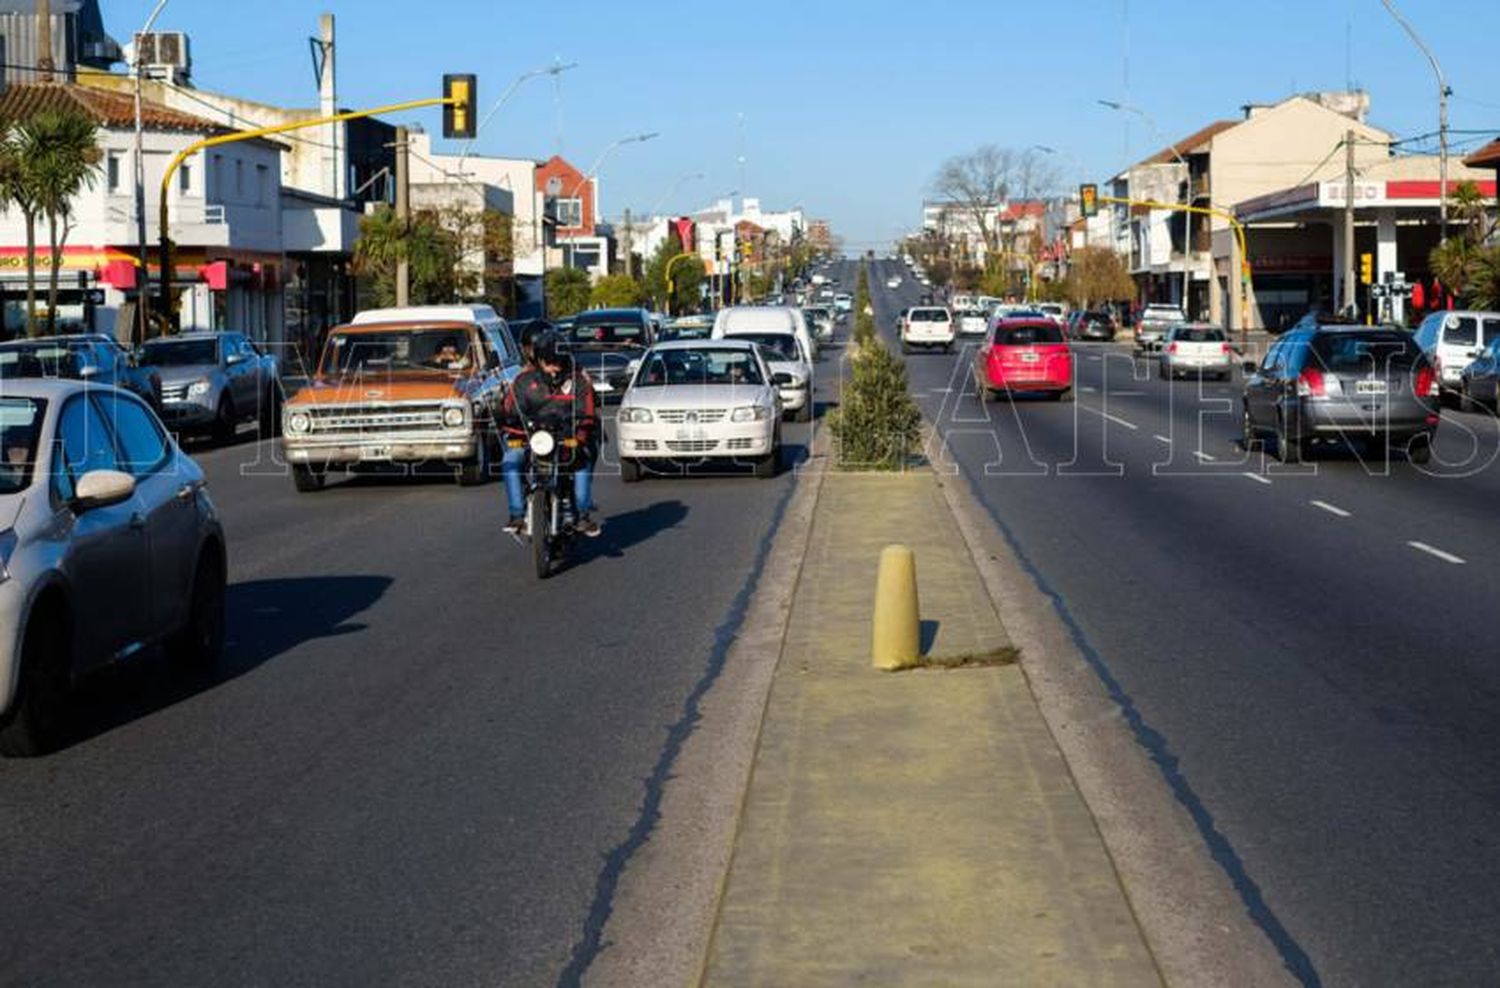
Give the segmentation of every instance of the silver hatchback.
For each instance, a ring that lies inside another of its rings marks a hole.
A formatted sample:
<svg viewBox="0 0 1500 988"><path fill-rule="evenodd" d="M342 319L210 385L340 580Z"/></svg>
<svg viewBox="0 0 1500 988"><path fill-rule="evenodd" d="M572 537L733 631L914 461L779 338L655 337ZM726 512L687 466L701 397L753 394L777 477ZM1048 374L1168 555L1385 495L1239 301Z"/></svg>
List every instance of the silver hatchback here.
<svg viewBox="0 0 1500 988"><path fill-rule="evenodd" d="M0 388L0 754L25 755L42 753L63 741L64 710L71 683L89 671L162 642L172 658L198 663L213 661L223 644L226 559L222 528L199 466L181 451L146 404L124 390L61 380L14 380Z"/></svg>

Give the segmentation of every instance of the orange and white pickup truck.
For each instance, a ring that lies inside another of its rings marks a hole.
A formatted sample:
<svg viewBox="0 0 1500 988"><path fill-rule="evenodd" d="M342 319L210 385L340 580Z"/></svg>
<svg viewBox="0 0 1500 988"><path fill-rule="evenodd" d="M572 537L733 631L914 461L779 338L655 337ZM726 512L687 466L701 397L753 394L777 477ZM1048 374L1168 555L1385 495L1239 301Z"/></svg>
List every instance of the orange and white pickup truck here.
<svg viewBox="0 0 1500 988"><path fill-rule="evenodd" d="M285 402L282 412L282 451L299 492L320 490L329 470L378 465L448 464L463 485L483 483L498 460L498 439L491 415L520 369L520 353L504 321L486 305L371 310L330 331L317 369L308 384Z"/></svg>

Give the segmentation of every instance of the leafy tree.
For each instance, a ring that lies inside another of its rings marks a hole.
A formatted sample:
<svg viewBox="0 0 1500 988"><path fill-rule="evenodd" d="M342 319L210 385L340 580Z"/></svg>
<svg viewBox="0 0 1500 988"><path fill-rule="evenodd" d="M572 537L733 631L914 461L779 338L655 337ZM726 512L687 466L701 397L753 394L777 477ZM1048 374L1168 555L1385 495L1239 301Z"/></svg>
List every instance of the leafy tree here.
<svg viewBox="0 0 1500 988"><path fill-rule="evenodd" d="M1102 301L1133 300L1137 297L1137 287L1119 254L1106 247L1083 247L1072 251L1069 261L1069 272L1065 281L1067 296L1074 305L1085 308Z"/></svg>
<svg viewBox="0 0 1500 988"><path fill-rule="evenodd" d="M355 245L354 266L356 273L373 278L376 303L381 306L393 305L396 300L396 271L398 262L404 259L408 263L411 305L423 305L454 301L460 296L462 287L460 273L462 257L460 239L455 233L443 227L441 218L433 212L418 212L404 224L388 206L360 218L360 236Z"/></svg>
<svg viewBox="0 0 1500 988"><path fill-rule="evenodd" d="M1444 285L1470 305L1484 310L1500 306L1500 245L1485 245L1497 226L1495 221L1489 216L1484 199L1475 183L1466 181L1458 185L1450 199L1450 218L1459 229L1431 251L1430 262L1433 270Z"/></svg>
<svg viewBox="0 0 1500 988"><path fill-rule="evenodd" d="M933 287L940 288L946 287L952 281L952 263L944 259L935 258L924 268Z"/></svg>
<svg viewBox="0 0 1500 988"><path fill-rule="evenodd" d="M653 254L646 267L645 278L646 291L655 307L678 313L698 311L701 295L701 286L707 275L706 267L696 255L672 261L682 253L681 242L673 230ZM670 305L667 296L666 272L670 262L673 287Z"/></svg>
<svg viewBox="0 0 1500 988"><path fill-rule="evenodd" d="M26 241L26 333L35 336L36 282L36 220L43 210L26 167L26 144L18 128L13 127L6 134L0 149L0 191L6 204L15 206L22 215Z"/></svg>
<svg viewBox="0 0 1500 988"><path fill-rule="evenodd" d="M633 278L622 274L605 276L593 288L590 295L590 304L597 307L616 308L626 308L640 306L644 299L644 288Z"/></svg>
<svg viewBox="0 0 1500 988"><path fill-rule="evenodd" d="M552 319L573 315L584 310L589 304L591 288L588 272L576 268L566 267L547 272L544 283L548 314Z"/></svg>

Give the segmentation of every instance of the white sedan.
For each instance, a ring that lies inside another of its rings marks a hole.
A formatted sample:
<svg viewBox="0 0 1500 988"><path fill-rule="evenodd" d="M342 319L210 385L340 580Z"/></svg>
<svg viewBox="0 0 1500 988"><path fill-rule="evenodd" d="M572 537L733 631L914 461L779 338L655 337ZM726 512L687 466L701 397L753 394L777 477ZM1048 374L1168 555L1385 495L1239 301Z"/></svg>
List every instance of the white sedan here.
<svg viewBox="0 0 1500 988"><path fill-rule="evenodd" d="M779 472L781 453L779 388L790 383L788 375L772 373L756 344L744 340L723 339L708 341L679 341L658 344L645 354L626 391L617 418L619 454L624 482L639 481L644 466L696 463L712 460L753 463L757 477L769 478Z"/></svg>

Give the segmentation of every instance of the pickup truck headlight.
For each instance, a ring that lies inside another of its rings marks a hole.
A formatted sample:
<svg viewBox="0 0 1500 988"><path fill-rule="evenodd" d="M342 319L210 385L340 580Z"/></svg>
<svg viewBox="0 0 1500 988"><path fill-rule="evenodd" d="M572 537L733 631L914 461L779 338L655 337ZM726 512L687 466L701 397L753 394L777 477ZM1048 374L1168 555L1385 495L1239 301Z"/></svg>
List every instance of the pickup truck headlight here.
<svg viewBox="0 0 1500 988"><path fill-rule="evenodd" d="M199 397L208 393L212 387L211 382L207 379L200 379L191 383L187 391L187 396L191 398L195 397Z"/></svg>
<svg viewBox="0 0 1500 988"><path fill-rule="evenodd" d="M286 417L285 428L287 432L299 434L309 432L311 425L311 416L305 411L293 411Z"/></svg>
<svg viewBox="0 0 1500 988"><path fill-rule="evenodd" d="M466 414L465 409L460 406L449 406L444 409L442 420L444 425L449 428L458 428L464 425L466 421Z"/></svg>
<svg viewBox="0 0 1500 988"><path fill-rule="evenodd" d="M650 424L654 420L651 411L645 408L622 408L619 413L619 419L620 423L643 424Z"/></svg>
<svg viewBox="0 0 1500 988"><path fill-rule="evenodd" d="M771 416L771 409L765 406L758 405L735 408L731 414L731 421L737 423L768 420Z"/></svg>

